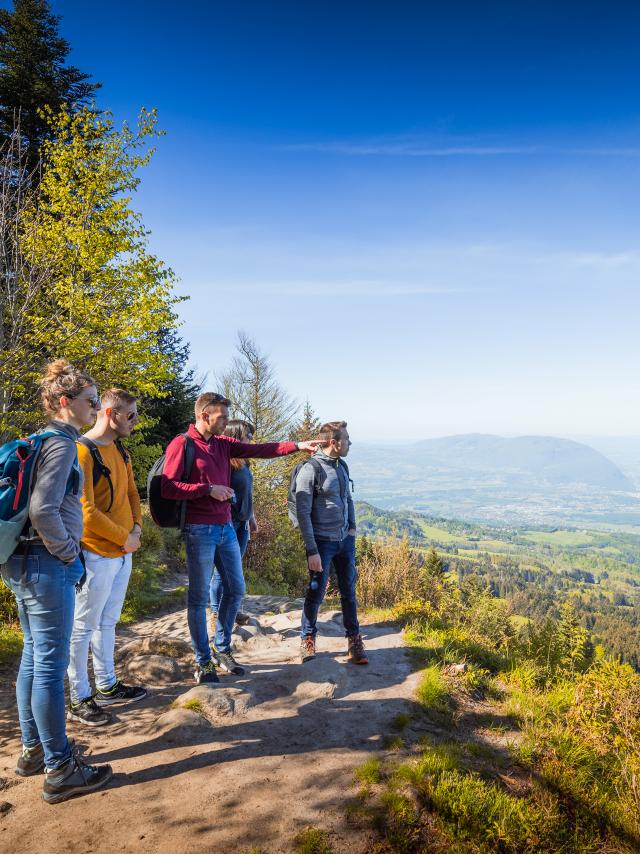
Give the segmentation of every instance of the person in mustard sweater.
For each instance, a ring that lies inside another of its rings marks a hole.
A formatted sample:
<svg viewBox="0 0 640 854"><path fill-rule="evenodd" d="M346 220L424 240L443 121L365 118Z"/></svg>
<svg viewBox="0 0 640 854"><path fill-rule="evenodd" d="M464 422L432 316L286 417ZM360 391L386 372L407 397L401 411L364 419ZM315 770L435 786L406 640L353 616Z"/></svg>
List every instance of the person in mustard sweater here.
<svg viewBox="0 0 640 854"><path fill-rule="evenodd" d="M121 389L111 389L102 395L102 405L95 426L78 440L78 457L84 473L82 504L84 527L81 542L86 568L86 581L76 598L68 675L70 687L70 705L66 717L92 727L111 723L112 717L102 706L141 700L147 693L143 687L126 685L117 678L114 663L115 627L120 617L132 568L132 554L140 547L142 519L139 495L134 480L130 457L120 440L130 436L138 420L135 397ZM88 675L89 645L92 652L96 691L92 693Z"/></svg>

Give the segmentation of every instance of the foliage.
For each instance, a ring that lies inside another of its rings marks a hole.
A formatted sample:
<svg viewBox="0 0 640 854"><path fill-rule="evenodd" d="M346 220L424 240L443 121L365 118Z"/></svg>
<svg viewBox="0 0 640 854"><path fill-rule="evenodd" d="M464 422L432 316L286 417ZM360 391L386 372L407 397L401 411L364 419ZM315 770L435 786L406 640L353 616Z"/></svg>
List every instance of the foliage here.
<svg viewBox="0 0 640 854"><path fill-rule="evenodd" d="M100 84L89 82L89 76L66 62L71 47L58 33L60 17L51 13L50 4L44 0L13 0L14 10L0 9L0 143L5 143L13 136L16 120L19 120L20 134L26 153L27 170L30 175L38 167L39 151L44 142L51 139L54 132L43 112L48 109L57 114L63 107L74 110L86 104Z"/></svg>
<svg viewBox="0 0 640 854"><path fill-rule="evenodd" d="M15 324L11 347L6 339L1 350L3 409L1 427L6 431L25 431L38 422L35 381L42 362L62 353L71 361L91 372L100 386L121 385L141 395L158 395L171 375L171 360L158 344L158 330L176 327L173 273L147 249L147 233L139 215L130 206L131 195L139 184L138 170L149 162L153 149L147 150L147 142L158 135L155 112L142 111L136 133L125 126L117 131L110 116L98 116L86 107L75 113L48 114L54 138L44 143L42 180L36 195L32 195L20 214L19 229L20 257L15 280L13 304L20 306L19 324L15 311L6 319L7 303L4 299L5 323ZM25 288L34 281L33 270L47 273L36 277L36 288L25 299Z"/></svg>

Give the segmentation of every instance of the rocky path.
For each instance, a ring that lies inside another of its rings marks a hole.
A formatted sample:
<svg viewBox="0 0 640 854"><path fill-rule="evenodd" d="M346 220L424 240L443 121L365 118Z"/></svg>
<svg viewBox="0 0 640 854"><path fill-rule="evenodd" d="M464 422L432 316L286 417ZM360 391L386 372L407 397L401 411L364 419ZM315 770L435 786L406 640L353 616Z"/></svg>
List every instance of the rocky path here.
<svg viewBox="0 0 640 854"><path fill-rule="evenodd" d="M11 680L4 680L0 709L0 800L11 806L0 807L0 852L177 852L218 850L224 852L291 852L298 831L311 825L328 831L333 851L367 852L369 841L345 821L344 804L352 793L353 770L382 745L395 717L409 708L417 677L411 673L398 628L384 624L363 627L370 667L348 665L340 615L334 611L321 614L318 658L301 666L297 659L301 602L272 597L249 597L246 604L253 617L249 625L236 631L236 655L247 668L245 677L223 676L220 686L194 686L185 610L143 621L121 633L118 653L123 674L150 687L149 697L137 705L118 707L116 723L97 730L70 724L69 732L92 761L112 763L115 778L106 790L56 806L45 805L40 796L42 777L21 780L12 774L19 741Z"/></svg>

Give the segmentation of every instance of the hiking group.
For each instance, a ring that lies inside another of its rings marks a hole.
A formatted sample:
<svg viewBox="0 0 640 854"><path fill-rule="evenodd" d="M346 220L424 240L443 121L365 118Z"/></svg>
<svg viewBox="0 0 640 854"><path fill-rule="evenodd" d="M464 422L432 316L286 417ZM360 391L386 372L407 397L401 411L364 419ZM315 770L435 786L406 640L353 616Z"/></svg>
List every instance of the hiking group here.
<svg viewBox="0 0 640 854"><path fill-rule="evenodd" d="M148 694L143 686L126 685L115 673L115 628L121 614L132 569L132 555L141 547L142 511L129 453L123 444L138 422L136 397L116 387L99 395L93 378L62 359L47 365L40 387L47 427L26 439L13 440L0 448L0 576L16 597L24 647L15 688L23 748L15 769L21 777L44 773L43 799L53 804L100 788L112 778L111 765L89 765L78 754L66 733L66 719L91 727L110 724L109 706L140 701ZM316 440L298 442L253 443L254 426L245 421L229 421L229 399L208 391L195 402L195 420L184 433L174 438L149 474L148 488L149 509L156 524L181 528L185 544L188 576L187 621L195 658L195 682L206 684L219 682L218 670L241 676L245 671L232 654L233 625L249 618L240 611L245 591L242 558L250 535L259 529L253 512L251 458L273 458L304 451L311 455L294 467L289 490L289 516L300 531L306 550L309 580L302 616L300 659L303 664L315 656L318 613L333 565L340 595L349 662L368 664L358 624L356 600L355 519L349 474L344 458L351 444L345 421L324 423ZM207 623L207 606L214 612L212 644ZM95 688L91 687L87 666L91 649ZM64 673L69 681L69 704L65 702Z"/></svg>

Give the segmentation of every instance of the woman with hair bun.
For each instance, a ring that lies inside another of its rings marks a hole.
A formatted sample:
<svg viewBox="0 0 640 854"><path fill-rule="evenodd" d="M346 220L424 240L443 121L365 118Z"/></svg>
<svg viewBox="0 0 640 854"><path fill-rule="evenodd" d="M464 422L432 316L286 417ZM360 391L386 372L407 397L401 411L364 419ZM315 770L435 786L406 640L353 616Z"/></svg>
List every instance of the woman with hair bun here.
<svg viewBox="0 0 640 854"><path fill-rule="evenodd" d="M42 791L45 802L56 803L99 788L112 777L110 765L94 766L86 764L74 754L66 734L65 717L64 677L69 661L70 639L74 615L75 589L84 574L79 550L83 519L80 499L82 492L82 471L78 463L76 444L81 428L92 424L100 407L100 400L93 378L62 359L47 364L40 386L43 408L48 420L47 428L57 434L44 440L34 469L29 510L29 535L2 569L2 577L16 597L24 641L16 691L23 749L15 771L22 777L47 771Z"/></svg>

